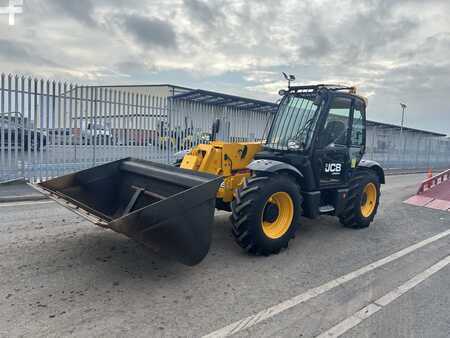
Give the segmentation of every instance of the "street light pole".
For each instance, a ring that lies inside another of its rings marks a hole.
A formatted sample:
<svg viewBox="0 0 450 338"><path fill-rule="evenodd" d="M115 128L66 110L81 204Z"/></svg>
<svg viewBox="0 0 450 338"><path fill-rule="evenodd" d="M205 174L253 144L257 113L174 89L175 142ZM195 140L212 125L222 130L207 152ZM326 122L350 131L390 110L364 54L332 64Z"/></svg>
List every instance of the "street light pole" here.
<svg viewBox="0 0 450 338"><path fill-rule="evenodd" d="M405 113L407 106L405 103L400 103L400 105L402 109L401 128L400 133L400 142L403 142L403 163L405 162L406 150L406 138L403 137L403 129L405 117Z"/></svg>
<svg viewBox="0 0 450 338"><path fill-rule="evenodd" d="M407 107L407 105L403 103L400 103L400 105L402 109L401 127L401 134L403 133L403 129L405 116L405 112Z"/></svg>

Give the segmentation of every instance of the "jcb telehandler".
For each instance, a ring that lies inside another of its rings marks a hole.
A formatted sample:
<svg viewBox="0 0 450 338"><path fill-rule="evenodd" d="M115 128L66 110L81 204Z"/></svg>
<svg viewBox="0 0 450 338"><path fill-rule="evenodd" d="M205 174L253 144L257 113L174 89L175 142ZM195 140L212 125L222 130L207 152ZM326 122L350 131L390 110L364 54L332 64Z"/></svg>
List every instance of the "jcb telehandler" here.
<svg viewBox="0 0 450 338"><path fill-rule="evenodd" d="M198 264L209 250L215 208L231 211L232 232L238 244L248 252L259 255L271 255L286 247L301 223L300 216L315 218L323 214L337 216L344 226L352 228L364 228L369 226L377 211L380 195L380 184L386 183L383 170L377 162L362 160L366 141L366 99L356 94L356 88L332 85L314 85L310 86L292 86L279 92L283 97L264 141L232 143L217 141L198 145L186 153L178 167L129 158L124 159L40 183L38 188L63 205L101 226L112 229L169 255L188 265Z"/></svg>

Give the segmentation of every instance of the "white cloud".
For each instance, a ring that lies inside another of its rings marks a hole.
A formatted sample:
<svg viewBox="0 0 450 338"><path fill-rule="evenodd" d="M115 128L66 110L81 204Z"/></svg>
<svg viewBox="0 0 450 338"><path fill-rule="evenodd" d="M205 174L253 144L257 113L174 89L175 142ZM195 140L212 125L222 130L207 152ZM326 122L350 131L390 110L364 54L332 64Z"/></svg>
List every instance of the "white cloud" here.
<svg viewBox="0 0 450 338"><path fill-rule="evenodd" d="M224 90L261 99L276 100L279 87L286 87L279 73L285 71L296 74L299 83L313 83L329 81L356 84L366 96L370 96L369 112L372 119L398 123L398 100L409 100L410 124L417 127L423 126L450 133L450 107L447 103L450 68L450 28L448 21L449 1L387 1L381 0L353 1L349 0L339 1L325 0L306 2L291 0L278 3L268 0L251 1L187 0L156 1L86 0L79 1L61 0L26 0L24 11L13 28L7 26L7 18L0 17L0 72L17 72L87 83L116 83L169 82L175 79L176 83L209 89Z"/></svg>

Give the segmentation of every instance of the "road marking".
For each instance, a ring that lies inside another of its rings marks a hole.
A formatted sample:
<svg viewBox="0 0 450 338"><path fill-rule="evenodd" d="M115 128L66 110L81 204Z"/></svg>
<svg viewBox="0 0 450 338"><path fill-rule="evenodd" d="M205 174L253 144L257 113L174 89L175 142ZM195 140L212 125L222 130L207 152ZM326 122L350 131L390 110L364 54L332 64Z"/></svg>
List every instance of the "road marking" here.
<svg viewBox="0 0 450 338"><path fill-rule="evenodd" d="M292 298L247 317L230 324L204 336L204 338L221 337L226 337L235 334L240 331L247 329L278 314L314 298L343 284L359 277L378 268L396 260L425 246L438 240L450 235L450 229L449 229L403 249L397 252L363 267L317 287L308 290Z"/></svg>
<svg viewBox="0 0 450 338"><path fill-rule="evenodd" d="M23 206L40 204L55 203L55 202L51 200L49 201L45 200L43 201L33 201L25 202L27 201L22 202L6 203L0 203L0 207L6 207Z"/></svg>
<svg viewBox="0 0 450 338"><path fill-rule="evenodd" d="M325 332L316 337L318 338L334 338L342 335L392 302L442 269L450 263L450 255L449 255L431 267L417 275L403 284L363 308Z"/></svg>

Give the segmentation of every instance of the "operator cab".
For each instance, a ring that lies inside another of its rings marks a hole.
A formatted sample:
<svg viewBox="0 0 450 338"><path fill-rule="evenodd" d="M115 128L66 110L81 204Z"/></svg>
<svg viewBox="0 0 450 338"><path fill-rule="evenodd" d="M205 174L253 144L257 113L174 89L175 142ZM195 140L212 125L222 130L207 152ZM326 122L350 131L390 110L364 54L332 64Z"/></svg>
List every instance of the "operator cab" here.
<svg viewBox="0 0 450 338"><path fill-rule="evenodd" d="M359 164L365 151L366 99L355 94L355 88L330 85L316 85L314 86L299 86L280 91L283 96L266 139L264 150L258 157L270 158L288 163L299 169L304 177L302 187L306 190L319 190L342 187L346 186L353 170Z"/></svg>
<svg viewBox="0 0 450 338"><path fill-rule="evenodd" d="M247 166L254 174L239 187L231 206L232 211L233 233L239 244L251 252L274 253L286 246L297 226L296 213L311 218L315 218L322 214L337 216L343 225L352 228L366 228L373 220L379 204L380 184L384 184L384 173L380 165L372 161L361 161L365 149L366 127L366 100L355 94L355 88L332 85L298 86L293 87L289 85L288 90L281 92L283 97L274 116L262 151L256 154L255 160Z"/></svg>

